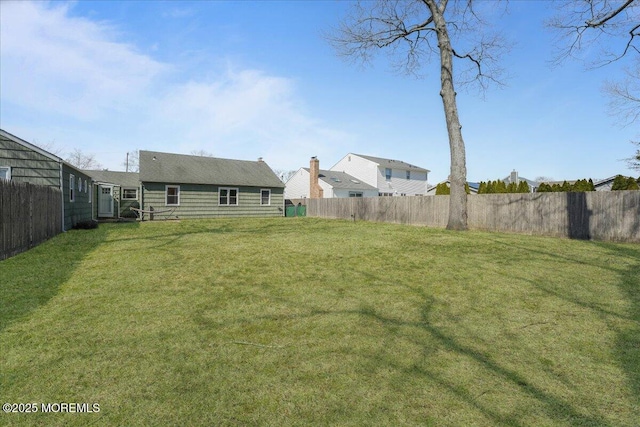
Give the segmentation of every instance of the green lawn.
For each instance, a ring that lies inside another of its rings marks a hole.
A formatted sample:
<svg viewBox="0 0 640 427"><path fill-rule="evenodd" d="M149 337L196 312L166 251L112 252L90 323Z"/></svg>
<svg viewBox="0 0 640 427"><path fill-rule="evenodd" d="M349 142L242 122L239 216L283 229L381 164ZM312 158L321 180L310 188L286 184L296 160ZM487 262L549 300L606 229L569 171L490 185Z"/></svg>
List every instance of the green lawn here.
<svg viewBox="0 0 640 427"><path fill-rule="evenodd" d="M0 398L3 403L37 403L38 414L0 413L0 425L194 425L306 426L310 425L565 426L638 426L640 418L640 245L604 243L479 232L460 233L399 225L300 218L276 218L104 224L98 229L67 232L19 256L0 262ZM41 412L41 403L98 403L100 412L56 414Z"/></svg>

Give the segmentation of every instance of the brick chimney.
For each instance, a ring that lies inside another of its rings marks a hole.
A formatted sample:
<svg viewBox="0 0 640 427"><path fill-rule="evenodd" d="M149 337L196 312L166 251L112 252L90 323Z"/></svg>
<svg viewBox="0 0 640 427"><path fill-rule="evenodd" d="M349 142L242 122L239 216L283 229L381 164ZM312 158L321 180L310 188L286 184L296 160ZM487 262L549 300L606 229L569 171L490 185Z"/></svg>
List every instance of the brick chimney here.
<svg viewBox="0 0 640 427"><path fill-rule="evenodd" d="M310 159L310 198L314 199L323 198L323 190L320 186L318 180L319 182L319 160L315 156Z"/></svg>

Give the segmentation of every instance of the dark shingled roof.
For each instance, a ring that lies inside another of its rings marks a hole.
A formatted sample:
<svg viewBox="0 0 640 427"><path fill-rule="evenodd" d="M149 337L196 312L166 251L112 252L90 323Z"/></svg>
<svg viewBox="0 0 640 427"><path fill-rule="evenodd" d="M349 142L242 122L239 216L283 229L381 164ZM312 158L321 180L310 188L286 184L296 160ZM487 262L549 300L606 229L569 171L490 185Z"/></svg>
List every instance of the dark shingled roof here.
<svg viewBox="0 0 640 427"><path fill-rule="evenodd" d="M355 155L369 160L379 164L381 166L387 168L409 170L413 170L419 172L430 172L429 170L398 160L388 159L371 156L352 153Z"/></svg>
<svg viewBox="0 0 640 427"><path fill-rule="evenodd" d="M185 184L203 184L282 188L284 184L264 161L248 161L199 156L174 154L141 150L139 156L140 180L144 182L149 182Z"/></svg>
<svg viewBox="0 0 640 427"><path fill-rule="evenodd" d="M112 171L96 170L84 170L85 173L92 177L95 181L100 182L109 183L126 187L139 187L139 173L133 172Z"/></svg>
<svg viewBox="0 0 640 427"><path fill-rule="evenodd" d="M377 188L365 183L350 175L344 172L325 170L319 170L319 179L329 184L334 188L338 189L357 190L377 190ZM308 172L310 172L310 168L303 168Z"/></svg>

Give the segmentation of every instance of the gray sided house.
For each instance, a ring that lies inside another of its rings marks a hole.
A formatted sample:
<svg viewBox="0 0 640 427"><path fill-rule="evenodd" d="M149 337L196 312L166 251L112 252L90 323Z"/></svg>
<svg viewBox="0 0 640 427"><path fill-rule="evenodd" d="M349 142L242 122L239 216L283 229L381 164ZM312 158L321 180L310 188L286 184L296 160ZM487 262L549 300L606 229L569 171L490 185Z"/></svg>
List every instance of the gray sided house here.
<svg viewBox="0 0 640 427"><path fill-rule="evenodd" d="M257 217L284 216L284 184L264 161L248 161L147 151L140 150L139 164L142 195L141 206L145 210L163 211L172 217L185 218L199 218L252 216Z"/></svg>
<svg viewBox="0 0 640 427"><path fill-rule="evenodd" d="M55 187L61 190L63 201L63 230L68 230L74 227L78 222L92 220L92 179L89 175L69 164L60 158L5 131L0 129L0 178L8 179L13 181Z"/></svg>
<svg viewBox="0 0 640 427"><path fill-rule="evenodd" d="M93 177L94 181L93 196L95 201L93 211L94 218L102 219L129 218L135 218L137 217L134 211L130 210L130 207L140 208L140 184L139 173L133 172L107 171L99 170L87 170L85 172Z"/></svg>

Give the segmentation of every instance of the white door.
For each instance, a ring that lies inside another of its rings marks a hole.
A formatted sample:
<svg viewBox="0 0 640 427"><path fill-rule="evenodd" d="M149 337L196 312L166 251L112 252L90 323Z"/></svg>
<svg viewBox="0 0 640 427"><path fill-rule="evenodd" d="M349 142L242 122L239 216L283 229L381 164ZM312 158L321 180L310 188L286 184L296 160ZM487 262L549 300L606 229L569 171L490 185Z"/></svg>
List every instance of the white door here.
<svg viewBox="0 0 640 427"><path fill-rule="evenodd" d="M113 217L113 211L114 207L113 198L113 186L106 186L98 185L98 217Z"/></svg>

